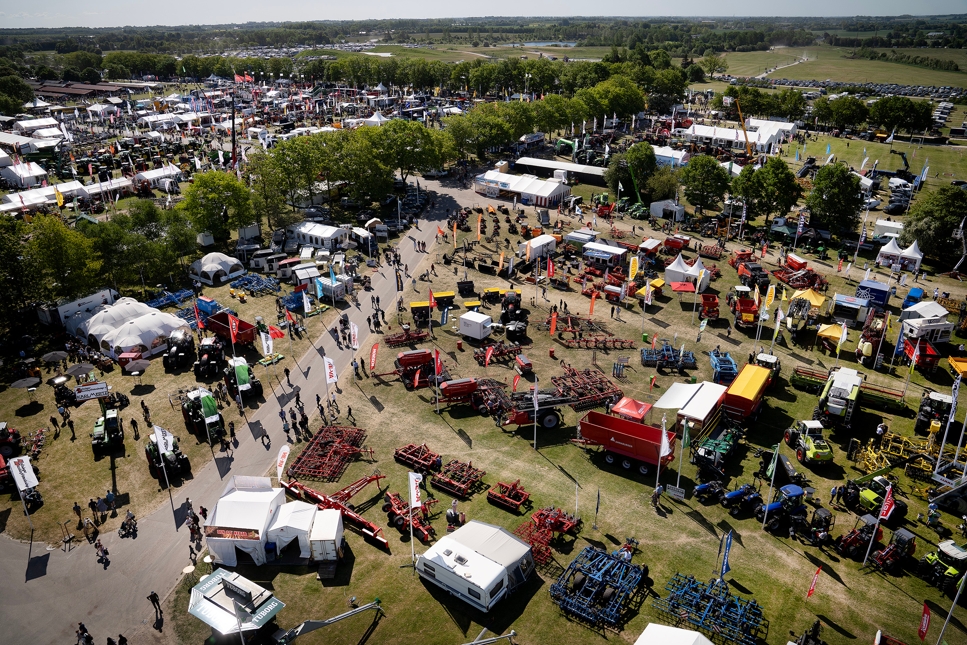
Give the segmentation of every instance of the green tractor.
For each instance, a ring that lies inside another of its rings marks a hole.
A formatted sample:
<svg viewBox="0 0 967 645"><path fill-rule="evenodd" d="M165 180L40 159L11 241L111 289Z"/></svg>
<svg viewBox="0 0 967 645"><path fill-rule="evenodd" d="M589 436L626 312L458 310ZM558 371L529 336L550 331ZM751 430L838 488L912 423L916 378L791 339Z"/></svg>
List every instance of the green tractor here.
<svg viewBox="0 0 967 645"><path fill-rule="evenodd" d="M937 551L927 554L920 560L917 572L918 576L940 589L948 596L953 596L956 592L957 585L967 568L967 544L958 546L953 540L947 540L939 543Z"/></svg>
<svg viewBox="0 0 967 645"><path fill-rule="evenodd" d="M946 426L952 407L952 399L951 395L930 391L925 391L920 403L915 423L914 431L919 434L928 433L935 434Z"/></svg>
<svg viewBox="0 0 967 645"><path fill-rule="evenodd" d="M197 388L188 392L183 396L182 405L183 417L187 428L201 441L206 441L211 444L219 441L225 434L225 424L223 416L219 411L217 403L211 392L203 388Z"/></svg>
<svg viewBox="0 0 967 645"><path fill-rule="evenodd" d="M190 463L188 458L180 449L178 437L172 437L172 444L169 450L163 452L159 450L156 436L153 432L145 445L145 453L149 466L151 476L160 480L165 478L165 473L169 477L190 473Z"/></svg>
<svg viewBox="0 0 967 645"><path fill-rule="evenodd" d="M882 507L884 498L888 489L893 485L885 476L877 475L870 478L861 478L847 482L845 500L846 506L859 513L866 512L877 515ZM894 494L894 505L890 513L882 522L888 526L896 526L902 522L908 513L908 505Z"/></svg>
<svg viewBox="0 0 967 645"><path fill-rule="evenodd" d="M109 453L123 445L124 439L123 425L116 408L106 409L103 415L96 420L94 430L91 434L92 442L92 449L95 456Z"/></svg>
<svg viewBox="0 0 967 645"><path fill-rule="evenodd" d="M855 409L864 377L855 370L850 368L841 368L831 372L823 389L818 404L813 413L813 419L821 421L824 427L835 425L850 426L850 421Z"/></svg>
<svg viewBox="0 0 967 645"><path fill-rule="evenodd" d="M821 422L814 420L799 420L795 427L786 429L784 435L785 443L795 450L798 461L805 465L816 463L827 463L833 461L833 450L823 435L823 426Z"/></svg>

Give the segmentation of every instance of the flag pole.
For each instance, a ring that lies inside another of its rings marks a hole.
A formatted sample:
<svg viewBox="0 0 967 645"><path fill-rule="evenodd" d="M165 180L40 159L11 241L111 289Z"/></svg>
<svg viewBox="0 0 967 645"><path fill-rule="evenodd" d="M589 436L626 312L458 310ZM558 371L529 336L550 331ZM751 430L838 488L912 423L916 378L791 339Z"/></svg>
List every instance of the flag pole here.
<svg viewBox="0 0 967 645"><path fill-rule="evenodd" d="M658 462L656 468L656 482L655 487L657 491L659 485L659 481L661 469L661 462L663 455L662 456L661 443L659 446ZM667 416L663 413L662 422L662 432L663 442L667 441L666 428L667 420Z"/></svg>
<svg viewBox="0 0 967 645"><path fill-rule="evenodd" d="M874 530L872 533L868 548L863 561L864 568L868 559L879 528L881 517L887 500L885 496L883 502L881 505L880 510L877 514L876 522Z"/></svg>
<svg viewBox="0 0 967 645"><path fill-rule="evenodd" d="M765 529L768 515L768 506L771 502L774 486L775 475L778 465L778 459L781 442L776 444L772 467L773 472L770 481L769 493L764 505L763 504L764 514L762 528Z"/></svg>
<svg viewBox="0 0 967 645"><path fill-rule="evenodd" d="M533 448L536 452L537 448L537 440L538 396L538 381L535 376L534 391L534 400L533 405L534 409L533 411L534 421L533 426L534 431L533 440Z"/></svg>
<svg viewBox="0 0 967 645"><path fill-rule="evenodd" d="M963 589L965 580L967 580L967 575L964 575L961 580L947 616L943 625L937 641L937 645L941 645L944 643L943 636L952 616L954 609L958 604L959 598Z"/></svg>
<svg viewBox="0 0 967 645"><path fill-rule="evenodd" d="M910 381L914 370L916 366L916 362L919 357L919 348L920 340L918 339L916 348L912 358L910 368L904 385L903 392L902 396L905 397L905 394ZM939 464L939 458L938 461Z"/></svg>
<svg viewBox="0 0 967 645"><path fill-rule="evenodd" d="M684 438L688 436L688 423L687 419L683 421L683 440L682 445L680 448L678 471L676 482L676 488L680 488L680 481L683 455L686 448Z"/></svg>

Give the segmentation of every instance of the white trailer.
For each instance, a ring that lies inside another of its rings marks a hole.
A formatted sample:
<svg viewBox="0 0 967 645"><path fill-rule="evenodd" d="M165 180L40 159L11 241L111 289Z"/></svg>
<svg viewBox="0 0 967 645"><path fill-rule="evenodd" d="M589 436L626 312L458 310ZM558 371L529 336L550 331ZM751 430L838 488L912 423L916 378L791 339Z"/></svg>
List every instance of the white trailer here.
<svg viewBox="0 0 967 645"><path fill-rule="evenodd" d="M317 510L309 536L309 541L311 553L311 560L319 562L331 562L337 560L341 557L344 527L341 512L335 509Z"/></svg>
<svg viewBox="0 0 967 645"><path fill-rule="evenodd" d="M460 328L459 330L461 335L475 340L481 340L490 336L492 332L492 318L487 315L471 311L460 316Z"/></svg>
<svg viewBox="0 0 967 645"><path fill-rule="evenodd" d="M330 301L334 299L338 301L344 300L346 296L346 284L338 280L334 283L327 277L319 277L315 279L316 287L316 291L317 295L323 302Z"/></svg>

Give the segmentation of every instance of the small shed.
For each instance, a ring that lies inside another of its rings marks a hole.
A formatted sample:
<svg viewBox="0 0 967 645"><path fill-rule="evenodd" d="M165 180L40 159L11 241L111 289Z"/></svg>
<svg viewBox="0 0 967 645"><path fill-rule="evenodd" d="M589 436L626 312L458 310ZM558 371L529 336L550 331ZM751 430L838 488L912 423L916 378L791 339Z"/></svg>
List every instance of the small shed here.
<svg viewBox="0 0 967 645"><path fill-rule="evenodd" d="M309 536L311 559L317 562L329 561L336 561L341 555L344 529L341 511L334 509L326 509L317 511Z"/></svg>
<svg viewBox="0 0 967 645"><path fill-rule="evenodd" d="M652 217L666 219L677 222L684 219L685 207L677 203L673 200L662 200L650 204L650 212Z"/></svg>
<svg viewBox="0 0 967 645"><path fill-rule="evenodd" d="M300 501L292 501L282 505L267 532L267 542L275 543L276 553L279 553L293 541L297 541L299 548L299 557L305 559L310 558L310 531L313 526L317 509L315 505Z"/></svg>
<svg viewBox="0 0 967 645"><path fill-rule="evenodd" d="M586 264L598 267L604 269L609 269L620 265L623 261L623 257L627 252L627 248L605 244L597 242L591 242L584 245L582 256Z"/></svg>

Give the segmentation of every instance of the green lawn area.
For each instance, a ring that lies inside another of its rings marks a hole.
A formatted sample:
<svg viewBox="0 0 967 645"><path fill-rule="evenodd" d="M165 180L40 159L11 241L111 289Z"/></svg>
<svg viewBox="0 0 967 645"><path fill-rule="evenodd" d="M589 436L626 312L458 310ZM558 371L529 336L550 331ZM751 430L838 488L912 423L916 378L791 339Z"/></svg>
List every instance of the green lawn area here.
<svg viewBox="0 0 967 645"><path fill-rule="evenodd" d="M962 87L967 85L967 73L938 71L898 63L844 58L850 50L844 48L824 48L810 48L809 61L791 67L778 70L769 76L773 78L849 81L860 83L873 82L931 86L953 86Z"/></svg>
<svg viewBox="0 0 967 645"><path fill-rule="evenodd" d="M742 52L730 52L724 55L729 65L728 74L735 76L756 76L763 73L766 69L789 64L804 56L813 59L820 47L792 47L788 48L778 48L770 51ZM782 74L786 70L781 70L777 73Z"/></svg>
<svg viewBox="0 0 967 645"><path fill-rule="evenodd" d="M918 56L934 58L941 60L951 60L957 63L961 72L967 71L967 49L943 48L899 48L893 49L877 48L877 52L885 52L888 54L892 51L913 56Z"/></svg>

